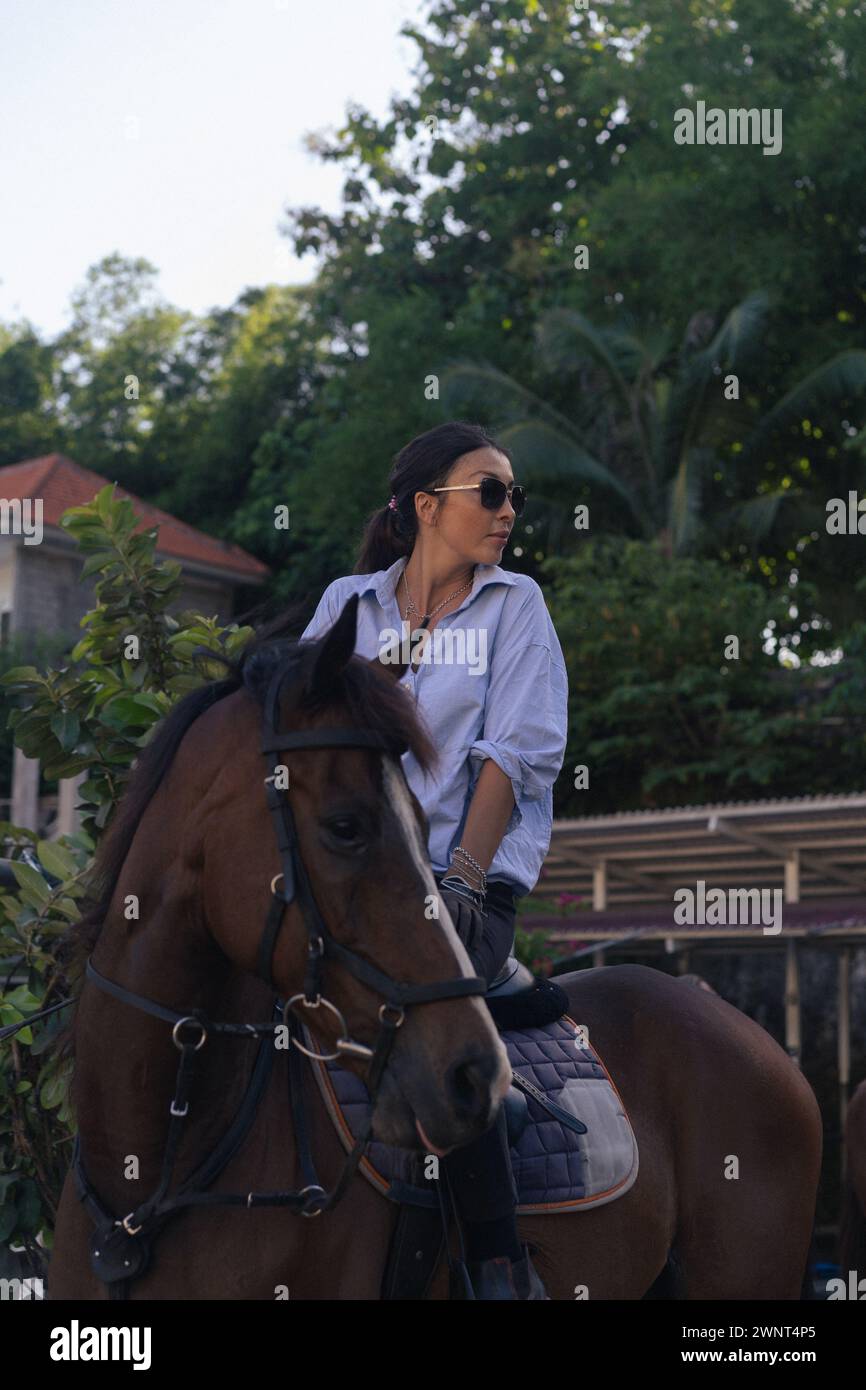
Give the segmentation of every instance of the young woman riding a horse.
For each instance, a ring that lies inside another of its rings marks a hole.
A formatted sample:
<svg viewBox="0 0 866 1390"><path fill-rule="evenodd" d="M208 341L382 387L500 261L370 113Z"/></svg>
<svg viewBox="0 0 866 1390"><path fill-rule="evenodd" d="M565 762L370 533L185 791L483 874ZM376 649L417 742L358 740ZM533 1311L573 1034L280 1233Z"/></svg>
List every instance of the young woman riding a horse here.
<svg viewBox="0 0 866 1390"><path fill-rule="evenodd" d="M388 503L370 519L356 572L329 585L303 641L287 615L258 633L222 678L178 700L143 750L93 865L89 911L70 933L80 982L70 1036L78 1146L59 1204L47 1284L50 1299L380 1299L399 1214L388 1197L355 1175L361 1140L349 1156L316 1087L305 1086L298 1010L317 1042L369 1085L379 1142L440 1154L468 1245L467 1280L477 1298L628 1299L799 1299L807 1263L821 1166L821 1117L809 1082L768 1032L717 995L640 964L610 965L557 976L571 1020L580 1020L612 1075L640 1148L637 1181L617 1199L567 1211L520 1212L519 1237L501 1113L512 1070L483 993L507 959L514 931L514 899L534 887L551 836L552 786L564 758L567 683L559 644L537 584L496 564L525 498L513 483L509 456L480 429L452 422L413 440L396 458ZM407 667L399 642L407 613L409 629L427 624L429 646ZM451 1262L440 1259L425 1298L451 1298ZM276 786L285 748L291 750L291 795ZM276 1047L281 1018L293 1028L288 1051Z"/></svg>
<svg viewBox="0 0 866 1390"><path fill-rule="evenodd" d="M499 564L526 494L514 481L510 454L479 426L449 421L412 440L396 455L389 480L390 501L369 518L354 573L329 584L301 640L318 637L335 622L349 597L358 594L356 654L381 659L391 645L396 663L410 647L411 662L403 678L439 756L434 778L423 773L410 751L402 759L406 779L428 818L428 851L439 892L478 975L493 983L514 946L515 900L533 890L551 838L553 784L564 759L567 716L567 677L561 648L538 584L528 576L503 569ZM547 1295L524 1244L519 1243L504 1110L479 1139L442 1157L463 1228L470 1280L478 1299L545 1299ZM419 628L430 634L441 625L439 637L416 638Z"/></svg>

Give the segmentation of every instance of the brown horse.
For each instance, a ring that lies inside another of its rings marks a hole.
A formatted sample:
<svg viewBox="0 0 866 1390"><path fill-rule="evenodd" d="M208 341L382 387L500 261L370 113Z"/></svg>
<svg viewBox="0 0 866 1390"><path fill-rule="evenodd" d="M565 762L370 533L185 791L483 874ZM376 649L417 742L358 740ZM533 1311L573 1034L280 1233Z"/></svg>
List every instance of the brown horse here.
<svg viewBox="0 0 866 1390"><path fill-rule="evenodd" d="M587 1026L619 1087L639 1140L641 1172L626 1196L592 1211L521 1219L520 1236L536 1246L535 1262L552 1298L571 1299L583 1287L591 1299L659 1297L766 1299L798 1297L809 1243L820 1160L821 1124L811 1089L770 1035L722 1000L651 969L626 966L589 970L561 978L574 1020ZM270 647L262 642L231 677L182 701L145 752L97 863L103 893L81 935L103 976L180 1012L195 1006L222 1020L267 1020L275 994L252 973L272 880L281 866L262 790L260 680ZM291 796L301 857L329 933L394 979L422 985L471 975L469 960L447 917L427 921L435 884L424 850L427 826L395 756L368 750L311 748L291 754ZM377 1299L397 1211L356 1172L339 1204L309 1220L283 1208L189 1207L168 1220L155 1242L150 1266L129 1288L135 1299ZM154 1191L159 1181L178 1060L169 1025L87 983L82 988L74 1022L75 1096L86 1175L107 1208L120 1219ZM376 1101L373 1133L384 1142L423 1148L418 1134L442 1150L468 1143L488 1126L510 1080L504 1052L483 1002L467 996L407 1007ZM404 739L424 767L435 760L406 693L379 664L353 657L357 600L352 599L329 635L288 650L292 670L280 706L283 728L312 729L346 723ZM279 1052L249 1135L212 1186L218 1194L298 1189L305 1183L288 1100L285 1051ZM203 1159L229 1126L250 1081L255 1043L217 1035L205 1045L175 1172L183 1177ZM49 1274L50 1298L107 1298L88 1256L93 1227L69 1176L62 1195ZM382 994L358 982L336 959L325 962L325 996L344 1013L350 1037L375 1042ZM307 937L301 910L293 903L278 936L272 974L283 999L301 989ZM310 1139L321 1183L332 1190L346 1157L309 1076ZM303 1014L324 1048L336 1031L322 1009ZM447 1298L447 1266L442 1262L429 1296ZM345 1063L366 1077L366 1064L350 1056Z"/></svg>
<svg viewBox="0 0 866 1390"><path fill-rule="evenodd" d="M681 982L711 993L717 993L705 978L696 973L687 973L676 977Z"/></svg>
<svg viewBox="0 0 866 1390"><path fill-rule="evenodd" d="M849 1102L846 1115L847 1174L843 1192L843 1207L840 1225L839 1260L843 1279L847 1279L849 1271L857 1271L858 1279L866 1278L866 1080L857 1086Z"/></svg>

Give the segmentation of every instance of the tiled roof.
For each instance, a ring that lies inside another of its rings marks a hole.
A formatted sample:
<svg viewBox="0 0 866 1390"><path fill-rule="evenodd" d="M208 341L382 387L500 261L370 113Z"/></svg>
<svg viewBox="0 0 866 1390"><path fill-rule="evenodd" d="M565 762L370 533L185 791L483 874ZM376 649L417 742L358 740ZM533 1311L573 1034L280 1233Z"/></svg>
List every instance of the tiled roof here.
<svg viewBox="0 0 866 1390"><path fill-rule="evenodd" d="M7 499L41 498L43 503L43 525L59 527L61 514L69 507L87 504L109 480L85 468L62 454L55 453L0 468L0 497ZM239 581L251 583L262 582L270 572L265 564L238 546L210 536L145 502L118 486L114 495L131 500L143 528L159 527L157 547L161 554L189 564L200 564L230 573Z"/></svg>

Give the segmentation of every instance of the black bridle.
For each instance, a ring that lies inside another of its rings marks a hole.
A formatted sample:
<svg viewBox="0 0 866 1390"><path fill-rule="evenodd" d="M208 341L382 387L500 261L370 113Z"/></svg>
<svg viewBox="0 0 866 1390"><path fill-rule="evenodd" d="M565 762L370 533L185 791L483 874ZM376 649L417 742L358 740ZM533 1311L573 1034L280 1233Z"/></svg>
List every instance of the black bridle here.
<svg viewBox="0 0 866 1390"><path fill-rule="evenodd" d="M278 844L281 870L271 882L271 903L257 953L257 975L276 990L272 972L276 941L288 907L297 899L308 937L303 989L283 1003L275 999L272 1022L251 1024L210 1021L200 1009L177 1013L102 976L88 959L85 976L96 986L120 1000L172 1024L172 1040L180 1054L159 1186L153 1194L119 1221L107 1211L86 1176L77 1136L72 1163L78 1194L97 1227L91 1246L91 1264L114 1298L128 1297L129 1283L143 1273L149 1261L151 1243L171 1214L190 1206L229 1205L285 1207L303 1216L314 1217L339 1202L360 1160L370 1132L377 1093L398 1030L410 1005L486 993L487 984L479 975L418 986L396 981L335 940L320 915L300 853L290 801L276 786L282 751L329 747L370 748L397 755L406 750L406 744L366 730L320 727L295 733L278 731L280 690L288 671L284 665L273 675L265 698L261 750L267 759L266 793ZM297 1191L237 1194L205 1192L240 1147L250 1129L271 1072L275 1041L268 1038L282 1027L289 1031L289 1095L296 1139L305 1186ZM184 1127L199 1053L211 1034L261 1039L246 1094L231 1125L208 1159L169 1196L168 1191ZM303 1065L299 1053L324 1061L346 1055L370 1060L367 1084L372 1103L371 1116L348 1156L335 1187L328 1194L317 1180L303 1098ZM378 1012L380 1030L373 1048L349 1037L342 1013L322 994L324 958L328 957L385 998ZM296 1017L288 1012L298 1003L305 1009L327 1008L338 1019L341 1029L331 1054L312 1052L304 1045Z"/></svg>

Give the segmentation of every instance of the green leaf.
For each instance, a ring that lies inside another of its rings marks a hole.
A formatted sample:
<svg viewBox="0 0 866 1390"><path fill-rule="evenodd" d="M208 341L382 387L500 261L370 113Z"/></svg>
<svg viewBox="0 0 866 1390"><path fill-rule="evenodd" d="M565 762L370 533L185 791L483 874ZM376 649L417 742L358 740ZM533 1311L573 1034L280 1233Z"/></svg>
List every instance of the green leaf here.
<svg viewBox="0 0 866 1390"><path fill-rule="evenodd" d="M25 900L37 906L47 902L51 895L51 891L40 873L28 865L20 861L11 860L10 867L23 893Z"/></svg>
<svg viewBox="0 0 866 1390"><path fill-rule="evenodd" d="M100 519L107 524L112 518L115 485L109 482L96 495L93 503Z"/></svg>
<svg viewBox="0 0 866 1390"><path fill-rule="evenodd" d="M77 524L84 519L93 520L93 508L92 504L74 506L67 508L62 515L61 520L61 524L68 525L75 523Z"/></svg>
<svg viewBox="0 0 866 1390"><path fill-rule="evenodd" d="M84 580L110 563L116 562L116 551L95 551L85 562L82 568L80 576L80 581Z"/></svg>
<svg viewBox="0 0 866 1390"><path fill-rule="evenodd" d="M46 714L39 708L25 711L16 711L14 726L17 743L20 738L44 737L50 733L50 721Z"/></svg>
<svg viewBox="0 0 866 1390"><path fill-rule="evenodd" d="M65 1021L68 1017L67 1011L60 1011L49 1019L48 1023L38 1035L31 1049L31 1056L38 1056L54 1046L59 1034L65 1026Z"/></svg>
<svg viewBox="0 0 866 1390"><path fill-rule="evenodd" d="M0 684L8 686L20 683L43 682L44 678L34 666L24 666L11 669L0 680Z"/></svg>
<svg viewBox="0 0 866 1390"><path fill-rule="evenodd" d="M7 991L2 996L3 1004L21 1010L25 1014L38 1010L41 1006L41 998L33 993L25 983Z"/></svg>
<svg viewBox="0 0 866 1390"><path fill-rule="evenodd" d="M56 841L48 841L40 840L37 846L37 854L40 861L49 873L64 881L74 876L78 871L78 867L72 855Z"/></svg>
<svg viewBox="0 0 866 1390"><path fill-rule="evenodd" d="M65 1093L65 1081L62 1073L57 1073L48 1078L42 1085L39 1096L40 1103L46 1109L54 1109L62 1103Z"/></svg>
<svg viewBox="0 0 866 1390"><path fill-rule="evenodd" d="M46 778L53 780L60 780L73 777L89 765L89 760L81 755L71 759L63 759L47 761L42 765L42 770Z"/></svg>
<svg viewBox="0 0 866 1390"><path fill-rule="evenodd" d="M17 826L10 821L0 821L0 838L5 839L9 839L22 840L28 843L34 843L38 838L35 833L28 828Z"/></svg>
<svg viewBox="0 0 866 1390"><path fill-rule="evenodd" d="M156 696L144 694L137 695L127 694L117 696L105 705L102 711L102 716L105 721L121 728L125 725L131 725L135 727L148 726L166 712L163 704Z"/></svg>
<svg viewBox="0 0 866 1390"><path fill-rule="evenodd" d="M29 1046L33 1041L33 1036L32 1027L28 1026L21 1029L14 1036L18 1043ZM6 1017L4 1010L3 1012L4 1026L22 1021L21 1017Z"/></svg>
<svg viewBox="0 0 866 1390"><path fill-rule="evenodd" d="M77 741L80 729L80 722L78 716L67 710L60 711L51 718L50 723L51 730L65 751L70 751L74 748Z"/></svg>
<svg viewBox="0 0 866 1390"><path fill-rule="evenodd" d="M69 921L76 921L80 920L81 914L80 910L74 900L69 897L64 897L57 900L52 906L53 910L64 917Z"/></svg>

